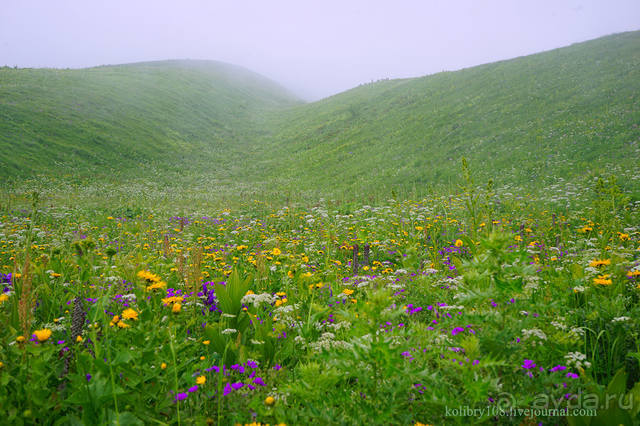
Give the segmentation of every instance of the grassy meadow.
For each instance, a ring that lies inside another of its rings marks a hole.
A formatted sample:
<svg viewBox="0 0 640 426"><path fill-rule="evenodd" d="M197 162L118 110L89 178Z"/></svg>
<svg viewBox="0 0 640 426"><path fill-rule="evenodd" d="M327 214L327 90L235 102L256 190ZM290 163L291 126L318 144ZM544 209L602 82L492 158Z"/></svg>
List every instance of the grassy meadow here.
<svg viewBox="0 0 640 426"><path fill-rule="evenodd" d="M382 81L308 104L251 71L213 62L169 61L74 70L0 69L0 417L8 424L208 424L397 424L638 425L640 396L640 32L620 34L522 58L414 79Z"/></svg>

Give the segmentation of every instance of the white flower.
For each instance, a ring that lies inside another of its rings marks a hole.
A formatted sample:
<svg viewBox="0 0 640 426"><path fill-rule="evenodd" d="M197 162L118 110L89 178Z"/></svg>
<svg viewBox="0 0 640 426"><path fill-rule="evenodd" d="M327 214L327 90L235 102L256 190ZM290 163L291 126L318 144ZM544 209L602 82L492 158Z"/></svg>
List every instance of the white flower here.
<svg viewBox="0 0 640 426"><path fill-rule="evenodd" d="M241 303L246 305L251 304L255 307L259 307L261 303L271 304L275 302L275 297L269 293L263 293L259 294L250 294L246 295L241 299Z"/></svg>
<svg viewBox="0 0 640 426"><path fill-rule="evenodd" d="M587 369L591 366L590 362L586 361L586 355L579 352L570 352L564 357L567 361L567 365L574 365L577 369L582 368L583 364Z"/></svg>
<svg viewBox="0 0 640 426"><path fill-rule="evenodd" d="M523 339L526 340L532 336L538 337L541 340L547 340L547 336L546 335L542 330L535 328L531 329L523 329L522 331L523 335Z"/></svg>
<svg viewBox="0 0 640 426"><path fill-rule="evenodd" d="M220 333L225 335L230 334L237 333L238 330L230 328L227 329L223 330Z"/></svg>
<svg viewBox="0 0 640 426"><path fill-rule="evenodd" d="M625 316L620 316L622 317L617 317L612 319L611 321L614 322L621 322L630 320L632 318Z"/></svg>

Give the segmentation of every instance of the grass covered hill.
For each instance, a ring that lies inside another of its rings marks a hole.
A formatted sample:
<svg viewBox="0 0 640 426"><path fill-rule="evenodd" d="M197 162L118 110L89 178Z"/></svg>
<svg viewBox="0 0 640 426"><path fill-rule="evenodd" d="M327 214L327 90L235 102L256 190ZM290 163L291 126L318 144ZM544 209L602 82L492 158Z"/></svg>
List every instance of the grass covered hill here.
<svg viewBox="0 0 640 426"><path fill-rule="evenodd" d="M243 151L243 145L255 139L256 124L265 111L293 105L300 101L281 87L259 75L239 67L213 61L162 61L74 70L0 68L0 176L58 173L61 165L66 170L119 170L133 168L142 162L170 163L174 161L206 159L211 162Z"/></svg>
<svg viewBox="0 0 640 426"><path fill-rule="evenodd" d="M450 185L459 182L461 157L467 157L479 183L493 177L498 185L547 185L561 178L570 181L594 174L613 173L626 178L623 183L637 187L640 180L640 32L627 32L529 56L412 79L386 80L364 85L321 101L305 104L274 83L244 69L222 63L205 61L167 61L71 70L0 68L0 176L116 174L114 179L140 176L141 165L169 181L184 178L189 185L224 180L251 188L279 191L284 187L328 193L356 191L366 193Z"/></svg>
<svg viewBox="0 0 640 426"><path fill-rule="evenodd" d="M465 156L480 175L494 177L501 183L549 182L552 177L572 178L587 172L607 170L623 175L630 171L637 176L640 151L640 32L628 32L538 54L451 72L445 72L420 78L383 81L364 85L318 102L294 108L279 116L280 122L270 150L276 149L274 169L280 170L303 185L315 185L319 178L331 185L354 184L358 187L367 187L445 184L460 175L460 157Z"/></svg>

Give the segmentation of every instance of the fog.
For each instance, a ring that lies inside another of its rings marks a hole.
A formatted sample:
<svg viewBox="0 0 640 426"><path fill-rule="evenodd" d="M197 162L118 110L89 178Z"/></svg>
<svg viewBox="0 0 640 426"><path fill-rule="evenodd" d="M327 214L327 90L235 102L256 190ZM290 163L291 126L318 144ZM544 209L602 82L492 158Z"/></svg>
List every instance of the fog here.
<svg viewBox="0 0 640 426"><path fill-rule="evenodd" d="M613 33L640 29L640 0L576 1L553 0L549 1L428 1L325 0L313 2L298 0L175 1L125 0L94 1L80 0L3 0L0 9L0 66L74 68L164 59L212 59L240 65L269 77L305 99L314 100L378 79L420 76L446 70L452 70L555 48Z"/></svg>

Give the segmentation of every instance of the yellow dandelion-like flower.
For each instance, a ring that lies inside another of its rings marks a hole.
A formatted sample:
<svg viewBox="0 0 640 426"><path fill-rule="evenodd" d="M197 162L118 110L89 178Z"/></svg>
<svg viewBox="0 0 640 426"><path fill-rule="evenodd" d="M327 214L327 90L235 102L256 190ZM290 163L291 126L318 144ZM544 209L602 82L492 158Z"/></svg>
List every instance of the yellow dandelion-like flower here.
<svg viewBox="0 0 640 426"><path fill-rule="evenodd" d="M164 362L162 362L160 368L163 370L167 368L167 364Z"/></svg>
<svg viewBox="0 0 640 426"><path fill-rule="evenodd" d="M0 294L0 304L1 304L8 300L9 298L10 297L6 294L2 294L1 296Z"/></svg>
<svg viewBox="0 0 640 426"><path fill-rule="evenodd" d="M172 312L175 313L179 313L181 310L182 305L179 303L174 303L172 307Z"/></svg>
<svg viewBox="0 0 640 426"><path fill-rule="evenodd" d="M185 299L181 296L170 296L170 297L162 299L162 303L165 305L180 303Z"/></svg>
<svg viewBox="0 0 640 426"><path fill-rule="evenodd" d="M349 295L348 296L353 294L354 292L354 290L350 289L344 289L343 292L345 295Z"/></svg>
<svg viewBox="0 0 640 426"><path fill-rule="evenodd" d="M597 267L609 265L611 264L611 260L609 259L599 260L595 259L590 262L589 266L593 267Z"/></svg>
<svg viewBox="0 0 640 426"><path fill-rule="evenodd" d="M461 239L457 239L455 242L455 246L458 247L462 247L464 244L462 240Z"/></svg>
<svg viewBox="0 0 640 426"><path fill-rule="evenodd" d="M49 339L52 333L52 330L48 329L42 329L34 331L34 334L38 340L38 341L43 342Z"/></svg>
<svg viewBox="0 0 640 426"><path fill-rule="evenodd" d="M196 378L196 384L201 385L205 384L206 380L206 377L204 376L200 376Z"/></svg>
<svg viewBox="0 0 640 426"><path fill-rule="evenodd" d="M276 247L276 248L273 249L272 252L273 255L276 256L280 255L282 253L280 249Z"/></svg>
<svg viewBox="0 0 640 426"><path fill-rule="evenodd" d="M272 406L275 402L275 398L271 396L267 396L264 401L265 405Z"/></svg>
<svg viewBox="0 0 640 426"><path fill-rule="evenodd" d="M613 280L609 279L609 274L605 274L607 275L600 275L596 278L593 279L594 283L600 285L611 285Z"/></svg>
<svg viewBox="0 0 640 426"><path fill-rule="evenodd" d="M146 291L150 291L158 289L161 289L166 287L166 282L162 281L157 282L153 283L146 287Z"/></svg>
<svg viewBox="0 0 640 426"><path fill-rule="evenodd" d="M138 320L138 312L131 308L128 308L122 312L122 317L123 319L127 319Z"/></svg>
<svg viewBox="0 0 640 426"><path fill-rule="evenodd" d="M124 323L126 322L120 321L117 323L117 327L122 328L129 328L130 326L131 325Z"/></svg>

